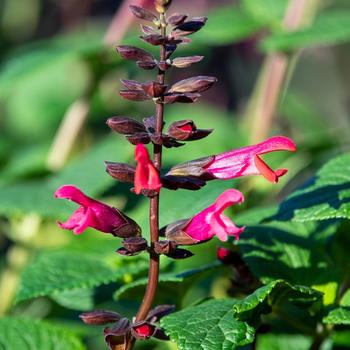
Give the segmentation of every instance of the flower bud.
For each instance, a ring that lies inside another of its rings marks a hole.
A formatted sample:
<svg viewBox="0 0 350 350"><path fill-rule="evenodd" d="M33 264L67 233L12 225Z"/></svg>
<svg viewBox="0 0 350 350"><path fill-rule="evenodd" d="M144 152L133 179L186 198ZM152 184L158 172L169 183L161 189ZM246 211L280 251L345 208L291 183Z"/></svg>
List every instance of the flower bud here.
<svg viewBox="0 0 350 350"><path fill-rule="evenodd" d="M158 306L151 310L149 312L147 316L146 320L152 323L159 321L162 317L166 316L171 313L174 312L175 308L175 305L158 305Z"/></svg>
<svg viewBox="0 0 350 350"><path fill-rule="evenodd" d="M170 136L177 140L184 141L188 141L197 140L205 137L209 135L213 130L214 129L208 129L206 130L202 129L198 129L192 120L183 120L172 123L169 127L168 132L169 136Z"/></svg>
<svg viewBox="0 0 350 350"><path fill-rule="evenodd" d="M138 6L132 5L129 6L129 7L131 11L135 16L139 18L150 22L154 22L158 21L158 17L150 11L144 8Z"/></svg>
<svg viewBox="0 0 350 350"><path fill-rule="evenodd" d="M196 76L198 77L193 77L183 80L180 81L176 83L169 89L169 93L198 93L203 92L207 90L213 86L216 81L217 83L217 78L213 77L203 76Z"/></svg>
<svg viewBox="0 0 350 350"><path fill-rule="evenodd" d="M104 325L109 323L113 323L118 321L122 318L119 314L112 311L98 310L94 310L96 311L87 312L83 313L79 316L85 324L92 325Z"/></svg>
<svg viewBox="0 0 350 350"><path fill-rule="evenodd" d="M141 252L147 250L148 246L147 240L141 237L132 237L125 239L123 242L123 246L128 252L132 253L136 253Z"/></svg>
<svg viewBox="0 0 350 350"><path fill-rule="evenodd" d="M104 329L104 334L105 340L110 350L124 350L126 349L126 345L128 342L131 336L131 327L130 322L127 318L122 318L112 327Z"/></svg>
<svg viewBox="0 0 350 350"><path fill-rule="evenodd" d="M165 13L170 6L172 1L173 0L154 0L154 4L157 11L157 12L161 13Z"/></svg>
<svg viewBox="0 0 350 350"><path fill-rule="evenodd" d="M167 93L164 97L164 102L167 104L172 104L176 102L183 103L192 103L196 102L201 95L197 93Z"/></svg>
<svg viewBox="0 0 350 350"><path fill-rule="evenodd" d="M168 18L167 17L167 21L170 25L175 26L176 26L183 23L187 18L188 16L184 14L176 13L175 13Z"/></svg>
<svg viewBox="0 0 350 350"><path fill-rule="evenodd" d="M154 81L149 81L141 85L145 93L149 96L153 98L162 97L164 94L167 88L167 85L164 85Z"/></svg>
<svg viewBox="0 0 350 350"><path fill-rule="evenodd" d="M178 57L173 60L172 63L173 66L179 68L187 68L191 66L193 64L202 61L202 58L203 60L204 56L190 56L188 57Z"/></svg>
<svg viewBox="0 0 350 350"><path fill-rule="evenodd" d="M156 329L157 328L153 325L149 323L144 321L139 321L141 322L134 323L131 328L132 333L135 338L145 340L150 338L154 333Z"/></svg>
<svg viewBox="0 0 350 350"><path fill-rule="evenodd" d="M109 162L105 161L106 169L107 173L115 179L121 182L133 183L134 179L135 169L135 167L129 165L124 163L119 163Z"/></svg>
<svg viewBox="0 0 350 350"><path fill-rule="evenodd" d="M132 134L141 132L145 132L146 130L145 126L141 123L133 119L126 117L121 117L117 116L119 117L113 117L108 119L107 121L107 125L114 131L120 134L124 135L128 134Z"/></svg>
<svg viewBox="0 0 350 350"><path fill-rule="evenodd" d="M142 49L132 46L125 45L121 45L116 48L121 57L127 60L140 61L155 61L153 55Z"/></svg>

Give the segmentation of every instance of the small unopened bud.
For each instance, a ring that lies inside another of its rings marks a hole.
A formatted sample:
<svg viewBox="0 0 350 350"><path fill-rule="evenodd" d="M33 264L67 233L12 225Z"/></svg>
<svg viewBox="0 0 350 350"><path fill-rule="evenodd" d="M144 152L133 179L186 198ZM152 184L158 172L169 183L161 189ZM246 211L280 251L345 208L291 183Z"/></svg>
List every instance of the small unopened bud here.
<svg viewBox="0 0 350 350"><path fill-rule="evenodd" d="M104 329L104 334L105 340L107 344L111 350L117 349L124 350L126 345L128 342L131 336L130 327L130 322L127 318L122 318L112 327Z"/></svg>
<svg viewBox="0 0 350 350"><path fill-rule="evenodd" d="M157 11L157 12L161 13L165 13L170 6L172 1L173 0L155 0L154 3L155 3L155 7Z"/></svg>
<svg viewBox="0 0 350 350"><path fill-rule="evenodd" d="M98 310L94 310L96 311L87 312L83 313L79 316L85 324L92 325L104 325L109 323L113 323L118 321L122 318L119 314L112 311Z"/></svg>
<svg viewBox="0 0 350 350"><path fill-rule="evenodd" d="M134 181L135 167L129 165L124 163L117 163L105 161L106 170L109 175L115 179L121 182L133 183Z"/></svg>
<svg viewBox="0 0 350 350"><path fill-rule="evenodd" d="M146 130L144 125L136 120L126 117L112 117L107 120L107 125L114 131L120 134L126 135L127 134L132 134L141 132L145 132Z"/></svg>
<svg viewBox="0 0 350 350"><path fill-rule="evenodd" d="M157 322L158 321L163 317L171 313L175 310L175 305L158 305L158 306L151 310L149 312L146 319L151 323Z"/></svg>
<svg viewBox="0 0 350 350"><path fill-rule="evenodd" d="M123 245L125 249L132 253L140 252L146 250L147 250L148 244L147 245L147 240L141 237L132 237L127 239L126 238L123 242Z"/></svg>

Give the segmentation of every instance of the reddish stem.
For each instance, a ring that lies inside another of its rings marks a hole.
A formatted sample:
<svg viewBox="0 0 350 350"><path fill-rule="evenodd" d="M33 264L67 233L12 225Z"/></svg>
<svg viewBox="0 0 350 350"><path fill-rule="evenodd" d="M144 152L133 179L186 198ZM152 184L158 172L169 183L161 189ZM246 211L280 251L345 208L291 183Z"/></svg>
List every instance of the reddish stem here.
<svg viewBox="0 0 350 350"><path fill-rule="evenodd" d="M159 255L154 250L154 243L159 240L159 201L160 197L159 194L150 198L150 217L149 215L151 244L150 247L150 260L148 281L144 297L136 316L136 321L144 320L149 312L155 299L158 286L159 274ZM163 99L157 102L156 107L156 132L161 134L163 129L164 109L164 104ZM162 145L154 145L154 164L158 171L161 171L162 157ZM161 14L161 23L165 25L161 25L161 35L165 37L166 35L165 16ZM164 84L165 80L165 72L159 69L157 80L159 83ZM161 45L160 54L160 61L166 61L166 49L165 45ZM136 340L132 339L127 346L127 350L131 350Z"/></svg>

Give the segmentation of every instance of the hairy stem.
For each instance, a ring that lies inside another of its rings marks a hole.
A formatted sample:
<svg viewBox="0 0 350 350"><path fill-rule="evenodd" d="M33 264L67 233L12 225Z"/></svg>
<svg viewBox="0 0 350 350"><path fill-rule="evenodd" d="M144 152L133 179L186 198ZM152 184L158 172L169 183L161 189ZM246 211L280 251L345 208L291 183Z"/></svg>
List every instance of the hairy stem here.
<svg viewBox="0 0 350 350"><path fill-rule="evenodd" d="M159 193L157 195L150 198L150 210L149 215L151 244L150 245L150 263L149 268L148 281L144 297L136 316L136 321L144 320L149 312L151 308L157 292L159 275L159 255L154 250L154 243L159 240L159 207L160 197ZM163 129L164 111L164 103L162 99L156 103L156 132L161 134ZM162 158L162 145L154 145L154 164L159 172L161 170ZM160 20L161 26L161 35L166 36L166 28L165 15L161 14ZM166 49L165 45L161 45L160 52L160 61L166 61ZM165 72L159 69L157 80L159 83L164 84L165 80ZM127 350L132 349L135 341L134 338L128 345Z"/></svg>

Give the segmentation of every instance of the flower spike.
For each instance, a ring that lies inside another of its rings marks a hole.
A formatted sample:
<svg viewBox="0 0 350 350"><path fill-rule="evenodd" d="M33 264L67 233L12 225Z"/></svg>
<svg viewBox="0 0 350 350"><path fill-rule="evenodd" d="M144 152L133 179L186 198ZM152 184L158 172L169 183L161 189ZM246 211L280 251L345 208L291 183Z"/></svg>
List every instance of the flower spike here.
<svg viewBox="0 0 350 350"><path fill-rule="evenodd" d="M139 235L141 231L140 227L132 220L118 210L85 195L81 190L74 186L70 185L65 185L56 190L54 196L57 198L64 198L79 204L80 206L65 223L58 222L59 226L64 229L71 230L76 234L80 234L89 227L91 227L103 232L112 234L112 235L125 238Z"/></svg>
<svg viewBox="0 0 350 350"><path fill-rule="evenodd" d="M287 173L288 169L279 169L275 171L264 162L260 156L267 153L278 151L288 151L292 152L296 151L296 144L290 139L283 136L274 136L258 144L233 150L207 158L208 162L203 162L199 159L177 165L170 170L167 175L178 176L189 176L205 178L206 180L219 179L225 180L250 175L261 175L269 181L273 183L277 183L280 177Z"/></svg>

